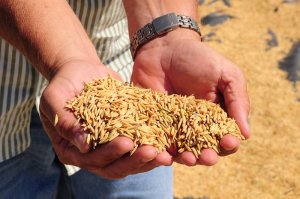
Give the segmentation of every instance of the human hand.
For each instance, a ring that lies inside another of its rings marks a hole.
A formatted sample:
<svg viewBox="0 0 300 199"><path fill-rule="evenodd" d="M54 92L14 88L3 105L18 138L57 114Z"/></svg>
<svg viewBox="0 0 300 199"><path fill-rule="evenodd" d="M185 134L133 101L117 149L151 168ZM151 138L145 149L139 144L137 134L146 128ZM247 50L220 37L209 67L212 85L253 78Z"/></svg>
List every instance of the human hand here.
<svg viewBox="0 0 300 199"><path fill-rule="evenodd" d="M133 143L129 138L123 137L119 137L108 143L97 147L95 150L90 150L90 146L86 143L87 132L83 132L79 124L74 125L77 120L73 114L65 108L66 102L72 98L82 90L84 86L83 83L90 81L95 78L104 77L110 75L116 79L120 79L117 74L101 64L90 63L86 61L79 61L75 60L63 64L56 72L54 76L50 81L42 96L40 106L41 120L46 131L52 142L54 148L58 157L62 163L73 165L86 169L102 177L112 179L124 177L128 175L147 171L161 165L168 165L172 163L171 156L167 153L163 153L158 155L155 148L151 146L142 146L130 157L128 152L133 148ZM58 123L54 127L54 120L56 113L58 116Z"/></svg>
<svg viewBox="0 0 300 199"><path fill-rule="evenodd" d="M247 120L250 106L247 91L246 80L241 70L235 65L201 41L199 35L193 31L184 29L177 29L160 38L153 40L141 47L138 51L136 56L132 78L132 82L136 85L143 87L165 92L187 95L195 95L196 98L206 99L219 104L226 110L230 117L235 119L241 131L245 138L250 137L250 132ZM171 149L170 153L174 155L177 162L189 165L203 164L204 165L212 165L218 162L219 157L217 153L211 149L203 149L198 161L191 152L185 152L179 155ZM221 155L228 155L237 151L240 144L239 139L230 135L226 135L220 140L221 150Z"/></svg>

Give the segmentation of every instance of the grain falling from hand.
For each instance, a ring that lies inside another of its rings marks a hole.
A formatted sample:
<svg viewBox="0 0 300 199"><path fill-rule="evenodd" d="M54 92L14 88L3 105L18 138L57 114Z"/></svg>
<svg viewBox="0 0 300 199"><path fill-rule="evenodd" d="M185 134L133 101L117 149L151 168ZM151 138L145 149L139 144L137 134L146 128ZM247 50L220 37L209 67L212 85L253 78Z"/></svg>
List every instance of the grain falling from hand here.
<svg viewBox="0 0 300 199"><path fill-rule="evenodd" d="M54 126L56 126L58 122L58 116L59 115L55 114L54 122Z"/></svg>

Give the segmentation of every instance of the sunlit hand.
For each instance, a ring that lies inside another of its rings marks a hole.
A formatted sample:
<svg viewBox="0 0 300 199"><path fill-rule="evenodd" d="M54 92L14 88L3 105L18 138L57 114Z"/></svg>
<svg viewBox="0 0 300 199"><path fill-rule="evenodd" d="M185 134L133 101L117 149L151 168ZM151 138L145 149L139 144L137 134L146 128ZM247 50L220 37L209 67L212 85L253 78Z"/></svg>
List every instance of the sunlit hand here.
<svg viewBox="0 0 300 199"><path fill-rule="evenodd" d="M195 95L195 97L208 100L222 105L230 116L235 119L243 135L248 138L250 134L247 118L249 113L249 101L247 91L246 80L241 70L235 65L207 45L201 42L199 35L190 30L182 29L177 29L160 38L153 40L140 48L136 56L132 78L134 84L147 88L151 88L160 91L166 91L170 94L174 93L186 95ZM191 152L185 152L181 154L177 154L172 150L168 151L175 156L176 161L188 165L202 164L207 165L213 165L218 161L219 155L226 155L236 152L240 144L239 139L230 135L226 135L220 141L222 152L218 155L211 149L203 149L200 156L197 160Z"/></svg>
<svg viewBox="0 0 300 199"><path fill-rule="evenodd" d="M100 64L96 64L85 61L74 60L64 64L56 73L45 90L41 98L40 109L42 122L45 129L52 142L54 148L61 162L65 164L75 165L88 170L100 176L113 179L124 177L128 175L147 171L161 165L168 165L172 163L171 156L166 152L158 155L155 148L150 146L146 146L140 147L132 156L128 156L128 152L133 149L133 143L130 139L123 137L119 137L108 143L98 147L94 150L90 150L90 146L86 142L87 133L82 131L79 124L74 126L76 120L73 114L65 108L66 102L72 98L82 90L84 82L88 82L95 78L104 77L110 75L119 80L119 78L117 74ZM58 124L54 126L55 113L58 115Z"/></svg>

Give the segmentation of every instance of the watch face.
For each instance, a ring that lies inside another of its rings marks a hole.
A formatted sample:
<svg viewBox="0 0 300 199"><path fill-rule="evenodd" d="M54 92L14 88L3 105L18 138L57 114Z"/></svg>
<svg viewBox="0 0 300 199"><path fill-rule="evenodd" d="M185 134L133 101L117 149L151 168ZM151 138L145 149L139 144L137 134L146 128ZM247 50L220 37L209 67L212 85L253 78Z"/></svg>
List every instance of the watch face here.
<svg viewBox="0 0 300 199"><path fill-rule="evenodd" d="M179 22L175 13L169 13L171 14L164 15L153 20L152 24L153 24L155 30L158 35L161 35L174 29L178 27L179 26Z"/></svg>

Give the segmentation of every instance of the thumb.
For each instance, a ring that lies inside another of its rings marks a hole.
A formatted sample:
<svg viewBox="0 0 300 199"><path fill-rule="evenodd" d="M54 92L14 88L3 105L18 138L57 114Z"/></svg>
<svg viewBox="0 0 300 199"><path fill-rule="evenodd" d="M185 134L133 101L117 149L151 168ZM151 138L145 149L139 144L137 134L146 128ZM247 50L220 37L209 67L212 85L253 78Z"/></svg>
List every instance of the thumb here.
<svg viewBox="0 0 300 199"><path fill-rule="evenodd" d="M234 78L226 77L222 77L219 83L219 89L222 93L224 97L225 106L228 113L230 117L235 119L243 135L246 139L250 137L250 128L249 124L248 119L250 108L250 103L249 98L247 92L247 86L246 81L242 72L238 72L236 76Z"/></svg>
<svg viewBox="0 0 300 199"><path fill-rule="evenodd" d="M41 120L46 131L52 142L58 142L57 137L61 137L67 140L72 144L76 146L82 153L88 152L90 147L86 140L87 140L87 132L84 132L74 115L69 111L65 109L65 104L66 99L60 100L56 99L61 99L63 95L60 95L55 92L51 92L51 89L46 89L43 94L41 98L39 109L40 109ZM54 135L49 129L55 129L55 131L58 136Z"/></svg>

